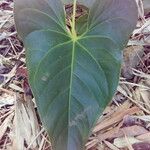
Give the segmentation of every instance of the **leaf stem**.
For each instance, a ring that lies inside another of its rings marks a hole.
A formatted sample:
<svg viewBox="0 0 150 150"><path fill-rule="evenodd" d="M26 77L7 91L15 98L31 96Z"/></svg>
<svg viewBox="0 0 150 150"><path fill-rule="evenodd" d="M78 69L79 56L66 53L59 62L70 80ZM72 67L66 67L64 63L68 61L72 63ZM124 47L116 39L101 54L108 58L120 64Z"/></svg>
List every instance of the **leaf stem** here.
<svg viewBox="0 0 150 150"><path fill-rule="evenodd" d="M76 10L77 4L77 0L74 0L73 6L73 10L72 21L72 35L74 40L76 40L77 37L75 28L75 24Z"/></svg>

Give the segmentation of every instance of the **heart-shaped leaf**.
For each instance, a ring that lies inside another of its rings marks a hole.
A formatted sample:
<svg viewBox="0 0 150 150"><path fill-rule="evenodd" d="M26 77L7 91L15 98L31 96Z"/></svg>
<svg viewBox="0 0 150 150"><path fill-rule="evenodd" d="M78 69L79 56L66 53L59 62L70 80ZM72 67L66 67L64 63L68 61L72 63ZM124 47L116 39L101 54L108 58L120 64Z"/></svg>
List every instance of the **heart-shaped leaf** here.
<svg viewBox="0 0 150 150"><path fill-rule="evenodd" d="M77 1L69 0L15 0L15 16L16 26L19 34L23 39L26 49L27 66L29 71L29 78L31 87L36 100L39 113L42 121L49 134L52 144L54 150L82 150L96 121L112 98L116 90L118 83L122 58L122 49L126 44L130 35L136 24L137 18L137 8L134 0L96 0L91 2L91 0L81 0ZM73 3L73 15L70 21L71 29L66 26L65 17L64 4L70 4ZM88 14L82 16L75 22L75 16L77 4L85 5L89 9Z"/></svg>

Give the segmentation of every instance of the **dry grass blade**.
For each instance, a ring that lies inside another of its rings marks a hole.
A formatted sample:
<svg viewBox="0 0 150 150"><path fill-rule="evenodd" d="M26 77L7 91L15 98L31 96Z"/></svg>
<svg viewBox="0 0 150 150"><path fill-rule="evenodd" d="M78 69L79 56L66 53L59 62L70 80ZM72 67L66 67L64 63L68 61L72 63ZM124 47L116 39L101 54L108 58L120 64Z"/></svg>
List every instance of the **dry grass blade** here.
<svg viewBox="0 0 150 150"><path fill-rule="evenodd" d="M19 150L23 150L25 145L23 144L26 143L26 146L34 149L39 147L40 141L41 139L39 135L40 129L39 131L39 126L36 115L34 108L33 102L29 99L25 102L23 102L23 97L21 95L17 94L16 99L15 117L14 119L15 131L15 137L13 143L13 147Z"/></svg>
<svg viewBox="0 0 150 150"><path fill-rule="evenodd" d="M1 140L5 133L8 128L9 128L14 114L11 114L7 116L7 117L0 126L0 140Z"/></svg>
<svg viewBox="0 0 150 150"><path fill-rule="evenodd" d="M104 141L105 144L112 150L120 150L118 148L109 142L108 141Z"/></svg>

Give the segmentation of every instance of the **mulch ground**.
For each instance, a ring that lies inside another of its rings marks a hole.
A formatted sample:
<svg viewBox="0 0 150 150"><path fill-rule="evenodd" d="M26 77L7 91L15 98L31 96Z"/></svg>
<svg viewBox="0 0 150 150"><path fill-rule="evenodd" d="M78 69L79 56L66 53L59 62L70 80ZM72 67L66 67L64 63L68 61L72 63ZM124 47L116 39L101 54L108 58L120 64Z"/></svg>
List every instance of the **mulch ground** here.
<svg viewBox="0 0 150 150"><path fill-rule="evenodd" d="M150 150L150 12L144 13L144 9L141 0L137 0L139 9L139 19L137 27L134 31L124 52L124 62L122 66L122 70L120 80L117 91L112 101L99 119L92 132L92 134L86 145L86 150ZM25 54L25 50L22 43L19 38L15 29L13 15L13 0L1 0L0 3L0 149L5 150L22 150L26 149L31 150L51 150L51 145L46 133L40 121L32 95L28 84L26 68Z"/></svg>

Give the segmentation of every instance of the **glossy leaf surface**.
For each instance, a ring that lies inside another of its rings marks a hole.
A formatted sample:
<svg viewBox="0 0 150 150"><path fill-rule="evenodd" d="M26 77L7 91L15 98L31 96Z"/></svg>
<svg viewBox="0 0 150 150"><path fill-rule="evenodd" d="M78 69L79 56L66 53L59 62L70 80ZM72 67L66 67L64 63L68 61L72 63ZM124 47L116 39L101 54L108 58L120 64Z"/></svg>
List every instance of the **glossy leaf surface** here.
<svg viewBox="0 0 150 150"><path fill-rule="evenodd" d="M122 58L122 51L128 40L128 39L136 24L137 18L137 9L134 0L96 0L91 3L88 1L81 0L77 2L89 8L89 13L87 18L83 17L84 27L83 29L82 20L77 24L78 32L77 36L69 32L66 26L65 19L64 3L74 3L74 1L68 0L15 0L15 15L16 27L25 44L26 50L27 65L29 72L29 78L31 87L37 103L39 113L42 121L49 134L52 144L54 150L83 150L85 144L96 121L112 98L116 90L119 81L120 69Z"/></svg>

